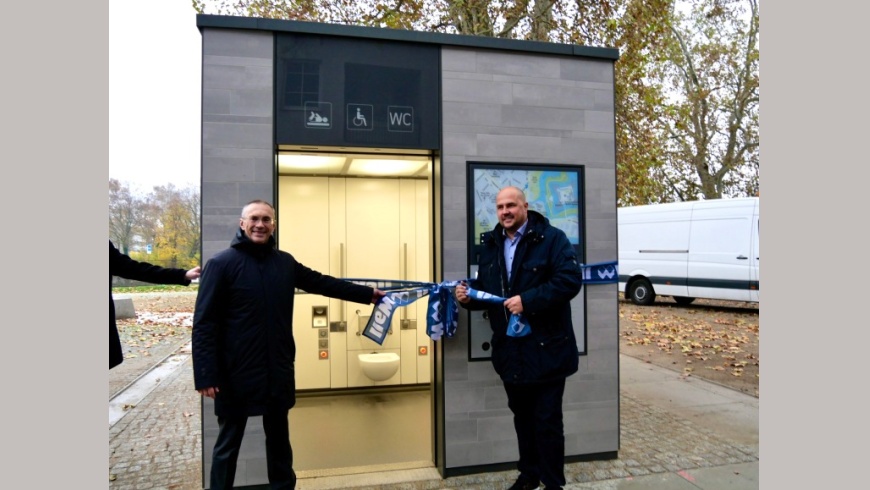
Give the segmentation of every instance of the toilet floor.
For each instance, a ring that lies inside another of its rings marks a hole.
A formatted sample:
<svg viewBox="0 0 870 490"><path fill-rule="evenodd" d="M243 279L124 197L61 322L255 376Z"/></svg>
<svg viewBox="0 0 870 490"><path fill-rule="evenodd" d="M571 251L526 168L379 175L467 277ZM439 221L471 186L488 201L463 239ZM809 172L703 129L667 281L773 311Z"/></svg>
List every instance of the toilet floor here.
<svg viewBox="0 0 870 490"><path fill-rule="evenodd" d="M296 406L289 411L290 425L290 436L294 454L294 468L297 472L313 474L340 474L344 472L357 472L352 468L382 465L413 467L433 466L431 395L427 389L418 391L297 397Z"/></svg>

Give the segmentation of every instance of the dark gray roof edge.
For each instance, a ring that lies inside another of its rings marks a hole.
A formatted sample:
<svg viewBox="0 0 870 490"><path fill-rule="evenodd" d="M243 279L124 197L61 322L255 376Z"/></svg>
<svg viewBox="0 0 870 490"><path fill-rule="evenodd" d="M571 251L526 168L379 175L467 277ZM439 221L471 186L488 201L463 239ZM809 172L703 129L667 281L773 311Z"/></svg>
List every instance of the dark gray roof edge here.
<svg viewBox="0 0 870 490"><path fill-rule="evenodd" d="M214 28L246 29L326 35L436 44L541 53L554 54L614 60L619 60L619 49L499 38L414 31L395 29L320 23L301 21L232 16L197 14L197 26L201 31L203 27Z"/></svg>

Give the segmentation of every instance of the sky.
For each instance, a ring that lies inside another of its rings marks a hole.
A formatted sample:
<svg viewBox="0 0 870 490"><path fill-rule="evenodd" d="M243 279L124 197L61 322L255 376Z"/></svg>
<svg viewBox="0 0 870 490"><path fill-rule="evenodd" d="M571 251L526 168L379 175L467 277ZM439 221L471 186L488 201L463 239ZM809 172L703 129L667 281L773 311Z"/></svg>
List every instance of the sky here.
<svg viewBox="0 0 870 490"><path fill-rule="evenodd" d="M111 0L109 7L109 177L127 183L132 190L148 193L153 186L172 183L177 187L200 186L200 171L201 36L196 26L196 14L188 0L152 0L143 3Z"/></svg>

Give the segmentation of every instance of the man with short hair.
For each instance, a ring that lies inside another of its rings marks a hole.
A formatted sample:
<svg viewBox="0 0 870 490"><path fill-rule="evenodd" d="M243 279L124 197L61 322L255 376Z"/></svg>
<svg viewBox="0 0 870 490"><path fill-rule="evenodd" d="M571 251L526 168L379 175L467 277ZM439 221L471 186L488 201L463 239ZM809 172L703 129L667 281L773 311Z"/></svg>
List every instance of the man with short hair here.
<svg viewBox="0 0 870 490"><path fill-rule="evenodd" d="M277 249L273 235L276 225L274 207L266 201L254 200L243 208L238 229L229 248L219 253L206 263L202 275L195 307L192 340L195 388L202 395L214 399L215 413L218 418L219 432L214 448L210 476L210 488L215 490L233 487L239 451L248 416L262 415L266 441L267 471L271 489L295 489L296 476L292 466L293 459L289 436L288 412L295 404L295 346L292 327L295 289L301 289L307 292L364 304L375 303L384 295L383 291L322 274L298 262L291 254Z"/></svg>
<svg viewBox="0 0 870 490"><path fill-rule="evenodd" d="M455 296L464 308L475 310L486 309L492 330L492 363L503 382L514 419L519 451L519 478L508 490L531 490L543 483L546 490L559 489L566 483L564 475L564 434L562 404L566 378L578 370L579 356L571 318L570 300L578 294L582 285L581 267L574 249L564 232L550 224L542 214L529 210L524 193L518 187L501 188L495 199L499 225L483 236L477 278L470 283L470 288L504 298L502 304L480 301L469 296L468 287L463 283L456 287ZM509 322L511 315L521 315L524 323L518 327Z"/></svg>

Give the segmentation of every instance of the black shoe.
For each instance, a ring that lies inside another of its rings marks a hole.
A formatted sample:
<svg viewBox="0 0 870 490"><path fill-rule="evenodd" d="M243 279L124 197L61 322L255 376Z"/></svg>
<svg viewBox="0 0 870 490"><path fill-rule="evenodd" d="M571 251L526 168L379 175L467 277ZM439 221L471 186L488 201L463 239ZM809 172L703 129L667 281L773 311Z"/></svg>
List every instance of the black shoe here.
<svg viewBox="0 0 870 490"><path fill-rule="evenodd" d="M544 490L562 490L562 487L560 487L546 486Z"/></svg>
<svg viewBox="0 0 870 490"><path fill-rule="evenodd" d="M531 481L521 475L516 482L512 486L507 489L510 490L534 490L538 489L540 485L540 481Z"/></svg>

